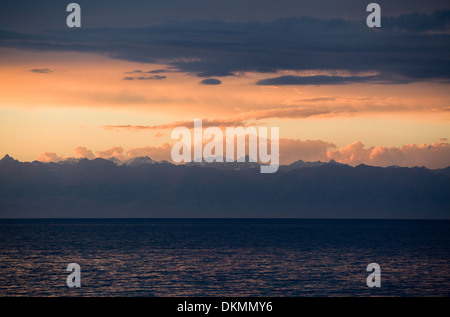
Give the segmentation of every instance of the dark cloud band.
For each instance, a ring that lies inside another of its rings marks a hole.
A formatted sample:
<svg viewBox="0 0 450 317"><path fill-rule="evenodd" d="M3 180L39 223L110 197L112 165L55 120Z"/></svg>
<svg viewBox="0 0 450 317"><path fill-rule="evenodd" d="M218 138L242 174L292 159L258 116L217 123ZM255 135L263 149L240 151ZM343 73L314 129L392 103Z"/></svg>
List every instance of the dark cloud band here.
<svg viewBox="0 0 450 317"><path fill-rule="evenodd" d="M31 69L30 72L34 73L45 74L50 73L53 71L51 70L46 68L42 68L40 69Z"/></svg>
<svg viewBox="0 0 450 317"><path fill-rule="evenodd" d="M0 31L0 46L47 51L73 51L106 54L114 58L138 62L167 64L173 70L194 74L200 77L217 77L234 75L241 72L276 72L282 70L300 71L305 70L346 70L351 73L366 72L378 73L378 77L364 77L314 76L306 77L284 76L262 80L257 84L295 84L299 85L316 84L335 84L380 81L384 83L403 83L428 80L450 80L450 9L430 13L412 14L395 17L383 17L382 27L377 30L369 29L363 20L355 21L340 19L324 19L305 17L280 19L269 21L200 21L168 22L137 28L83 28L74 32L63 30L38 34L30 34L7 31ZM164 79L161 77L139 76L143 79Z"/></svg>
<svg viewBox="0 0 450 317"><path fill-rule="evenodd" d="M213 78L208 78L206 79L205 79L199 82L200 84L205 85L220 85L222 82L220 80Z"/></svg>

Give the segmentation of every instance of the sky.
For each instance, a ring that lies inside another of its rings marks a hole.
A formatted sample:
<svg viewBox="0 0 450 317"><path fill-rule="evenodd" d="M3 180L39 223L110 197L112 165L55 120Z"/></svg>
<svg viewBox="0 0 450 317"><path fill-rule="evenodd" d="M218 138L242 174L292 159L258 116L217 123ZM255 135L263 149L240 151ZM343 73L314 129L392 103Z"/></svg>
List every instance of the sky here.
<svg viewBox="0 0 450 317"><path fill-rule="evenodd" d="M170 150L175 141L170 138L172 128L189 125L198 117L206 125L224 128L231 126L280 127L280 163L289 164L300 159L307 161L336 161L352 165L445 167L450 165L450 4L446 1L378 1L381 8L381 28L369 28L366 24L368 1L354 0L335 1L247 0L187 1L183 0L77 1L81 8L81 28L69 28L66 24L68 1L7 1L2 1L0 13L0 156L9 155L21 161L59 161L70 157L105 158L115 157L123 160L146 154L155 160L170 160Z"/></svg>

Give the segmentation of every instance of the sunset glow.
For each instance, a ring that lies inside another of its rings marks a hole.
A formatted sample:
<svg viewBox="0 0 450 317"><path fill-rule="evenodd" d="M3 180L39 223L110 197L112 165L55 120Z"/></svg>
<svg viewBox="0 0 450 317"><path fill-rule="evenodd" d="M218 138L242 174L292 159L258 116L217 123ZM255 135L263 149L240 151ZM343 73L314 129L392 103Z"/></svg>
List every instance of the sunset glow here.
<svg viewBox="0 0 450 317"><path fill-rule="evenodd" d="M434 168L450 165L450 86L446 78L436 78L407 80L400 76L389 78L387 83L377 70L353 71L342 68L283 69L252 71L243 66L242 70L219 76L211 76L188 70L186 65L197 62L195 57L177 58L156 58L157 62L138 62L118 54L73 50L14 48L6 39L0 47L0 136L1 140L0 155L8 154L22 161L44 160L49 161L82 156L77 148L86 148L98 157L107 157L102 152L114 147L123 149L122 155L111 151L111 156L129 158L142 153L170 160L166 150L175 142L170 139L170 132L177 124L199 118L217 123L220 127L240 125L275 126L280 127L280 137L286 140L280 149L283 164L288 164L298 159L311 160L324 160L333 159L353 165L364 162L368 164L413 166L417 164L424 164ZM353 144L361 144L365 152L371 149L397 151L412 147L418 151L414 158L373 160L367 155L360 159ZM325 145L321 152L308 148L295 148L306 142ZM337 84L321 84L313 82L324 79L345 81ZM426 149L438 155L439 159L429 159ZM302 80L302 84L285 84L287 80ZM135 149L152 149L143 152Z"/></svg>

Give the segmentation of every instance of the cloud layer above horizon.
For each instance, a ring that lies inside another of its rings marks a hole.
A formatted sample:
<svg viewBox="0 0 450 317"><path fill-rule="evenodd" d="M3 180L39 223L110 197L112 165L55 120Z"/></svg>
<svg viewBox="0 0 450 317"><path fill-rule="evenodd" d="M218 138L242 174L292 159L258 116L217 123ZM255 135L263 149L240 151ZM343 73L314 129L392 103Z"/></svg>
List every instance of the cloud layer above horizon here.
<svg viewBox="0 0 450 317"><path fill-rule="evenodd" d="M389 166L398 166L405 167L424 166L431 169L444 168L450 166L450 144L446 141L437 142L429 145L425 144L418 145L410 144L399 147L393 147L375 146L367 147L359 141L347 145L339 149L332 143L320 140L302 140L281 138L279 141L280 151L280 165L288 165L299 160L308 161L328 161L332 159L338 162L354 166L361 164L386 167ZM121 146L115 146L104 150L98 151L94 155L93 151L81 146L74 149L75 158L85 158L89 159L100 158L106 159L115 158L123 161L138 157L147 156L156 161L171 161L171 152L173 144L164 143L159 146L150 146L129 148L127 151ZM37 160L43 162L58 162L67 159L53 152L44 152L38 156Z"/></svg>

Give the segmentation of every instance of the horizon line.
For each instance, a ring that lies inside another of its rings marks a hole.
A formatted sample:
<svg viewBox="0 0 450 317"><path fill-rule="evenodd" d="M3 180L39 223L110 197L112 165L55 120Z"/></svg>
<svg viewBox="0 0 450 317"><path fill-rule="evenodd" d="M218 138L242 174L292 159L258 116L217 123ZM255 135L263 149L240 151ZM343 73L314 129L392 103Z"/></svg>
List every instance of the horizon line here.
<svg viewBox="0 0 450 317"><path fill-rule="evenodd" d="M62 160L55 162L45 162L37 160L29 161L21 161L13 157L8 154L6 154L0 161L2 161L9 158L20 163L38 163L46 165L49 164L56 164L63 163L69 160L76 161L78 163L83 160L91 161L100 160L108 161L113 163L118 167L116 160L123 163L136 159L141 158L147 158L155 163L160 164L167 163L176 166L199 165L203 163L207 164L248 163L256 164L261 165L266 165L259 162L250 162L248 159L250 155L245 155L245 161L241 162L237 159L233 161L227 161L225 157L223 157L223 162L219 162L215 161L211 162L207 162L204 158L201 162L193 162L195 161L180 163L175 163L168 160L163 160L157 161L148 156L138 156L124 160L122 160L116 157L105 158L97 157L90 159L86 157L79 158L73 157L69 157L64 160ZM429 168L423 165L421 166L406 166L394 165L384 166L370 165L363 163L354 166L345 163L341 163L333 159L326 161L316 160L318 161L306 161L299 159L289 164L279 164L278 167L286 166L290 166L294 164L299 162L308 163L314 163L326 165L332 164L333 165L339 165L346 166L354 168L361 166L371 167L378 168L424 168L430 170L440 170L445 169L450 167L450 165L445 167L439 168ZM311 167L319 167L317 166L308 166Z"/></svg>

